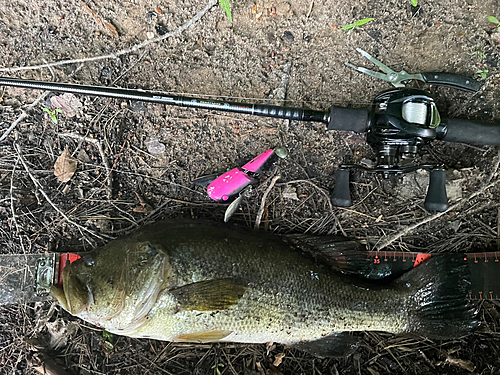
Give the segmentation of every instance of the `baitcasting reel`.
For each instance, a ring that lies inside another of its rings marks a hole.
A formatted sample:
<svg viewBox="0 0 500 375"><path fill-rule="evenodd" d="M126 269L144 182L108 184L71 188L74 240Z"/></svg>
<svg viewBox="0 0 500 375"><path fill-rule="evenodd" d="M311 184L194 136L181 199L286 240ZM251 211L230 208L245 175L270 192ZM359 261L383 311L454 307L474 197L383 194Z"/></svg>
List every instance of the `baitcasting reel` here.
<svg viewBox="0 0 500 375"><path fill-rule="evenodd" d="M361 165L346 164L340 166L336 173L336 184L333 192L332 203L337 206L346 207L352 204L349 189L349 168L361 169L365 171L381 173L386 179L391 174L402 174L414 171L418 169L430 169L430 183L424 205L428 211L445 211L448 207L448 201L445 187L446 181L444 167L437 165L414 165L414 159L420 147L424 144L435 139L442 139L445 133L446 125L441 123L441 119L436 105L432 97L425 91L412 89L396 89L382 93L375 98L370 112L365 121L367 136L367 142L374 150L377 155L376 163L369 160L363 160Z"/></svg>

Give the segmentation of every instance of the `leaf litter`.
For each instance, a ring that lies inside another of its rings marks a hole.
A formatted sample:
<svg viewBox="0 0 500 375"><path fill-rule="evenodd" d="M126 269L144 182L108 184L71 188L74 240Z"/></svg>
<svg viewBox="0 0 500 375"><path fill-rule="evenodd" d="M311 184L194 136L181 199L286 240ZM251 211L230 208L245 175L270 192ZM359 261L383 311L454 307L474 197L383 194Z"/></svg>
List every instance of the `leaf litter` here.
<svg viewBox="0 0 500 375"><path fill-rule="evenodd" d="M75 173L77 168L77 159L76 159L70 155L69 148L68 144L65 149L57 159L54 165L54 174L60 182L65 183L71 179Z"/></svg>

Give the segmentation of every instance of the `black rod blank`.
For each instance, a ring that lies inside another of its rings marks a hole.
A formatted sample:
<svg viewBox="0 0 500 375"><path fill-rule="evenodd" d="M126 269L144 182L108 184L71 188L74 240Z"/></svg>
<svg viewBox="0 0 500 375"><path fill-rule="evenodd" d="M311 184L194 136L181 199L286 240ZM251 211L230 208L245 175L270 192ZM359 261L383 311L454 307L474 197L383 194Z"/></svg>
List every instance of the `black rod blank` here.
<svg viewBox="0 0 500 375"><path fill-rule="evenodd" d="M328 123L329 119L329 112L312 110L290 107L230 102L182 96L172 96L161 92L147 91L143 90L81 85L51 82L0 77L0 86L7 86L63 92L94 96L99 96L156 103L175 106L196 108L231 112L300 121L310 121Z"/></svg>

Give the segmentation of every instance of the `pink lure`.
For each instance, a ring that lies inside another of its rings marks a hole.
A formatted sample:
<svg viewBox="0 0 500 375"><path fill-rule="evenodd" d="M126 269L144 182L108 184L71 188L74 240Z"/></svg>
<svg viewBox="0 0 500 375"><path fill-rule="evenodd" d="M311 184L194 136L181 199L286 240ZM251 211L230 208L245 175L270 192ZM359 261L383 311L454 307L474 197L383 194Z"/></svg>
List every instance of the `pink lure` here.
<svg viewBox="0 0 500 375"><path fill-rule="evenodd" d="M237 195L246 187L251 184L256 182L255 178L248 174L260 173L263 166L274 154L274 149L268 149L241 167L233 169L214 179L207 188L207 192L210 198L216 201L227 201Z"/></svg>

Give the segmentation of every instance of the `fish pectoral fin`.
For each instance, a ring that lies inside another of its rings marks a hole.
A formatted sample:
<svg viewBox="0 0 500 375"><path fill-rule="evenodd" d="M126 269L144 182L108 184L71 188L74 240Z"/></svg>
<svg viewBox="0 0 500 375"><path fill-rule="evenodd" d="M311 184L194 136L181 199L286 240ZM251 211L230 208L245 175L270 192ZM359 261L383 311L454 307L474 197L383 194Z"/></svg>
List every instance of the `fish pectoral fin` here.
<svg viewBox="0 0 500 375"><path fill-rule="evenodd" d="M223 278L225 279L218 279L202 281L189 284L170 290L179 303L181 307L187 310L208 311L223 310L233 305L237 304L247 289L247 284L239 279Z"/></svg>
<svg viewBox="0 0 500 375"><path fill-rule="evenodd" d="M305 351L316 356L325 357L345 357L353 353L358 347L361 340L358 336L354 335L350 332L335 332L333 333L314 341L304 342L292 345L294 348Z"/></svg>
<svg viewBox="0 0 500 375"><path fill-rule="evenodd" d="M205 343L211 342L215 342L219 341L228 336L233 332L230 331L210 331L206 332L199 332L190 334L182 335L177 337L176 341L192 342Z"/></svg>

